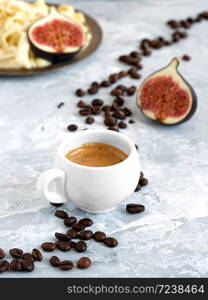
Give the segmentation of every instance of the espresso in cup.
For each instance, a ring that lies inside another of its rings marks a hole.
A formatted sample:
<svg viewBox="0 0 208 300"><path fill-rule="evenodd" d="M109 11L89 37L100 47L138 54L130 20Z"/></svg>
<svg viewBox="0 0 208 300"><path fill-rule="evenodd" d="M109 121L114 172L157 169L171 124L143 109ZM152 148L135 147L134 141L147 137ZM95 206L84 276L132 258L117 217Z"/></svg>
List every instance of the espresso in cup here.
<svg viewBox="0 0 208 300"><path fill-rule="evenodd" d="M75 163L86 166L93 167L102 167L114 165L119 163L126 159L128 156L127 154L118 148L114 146L108 144L102 143L86 143L79 147L68 151L67 155L66 153L66 158Z"/></svg>

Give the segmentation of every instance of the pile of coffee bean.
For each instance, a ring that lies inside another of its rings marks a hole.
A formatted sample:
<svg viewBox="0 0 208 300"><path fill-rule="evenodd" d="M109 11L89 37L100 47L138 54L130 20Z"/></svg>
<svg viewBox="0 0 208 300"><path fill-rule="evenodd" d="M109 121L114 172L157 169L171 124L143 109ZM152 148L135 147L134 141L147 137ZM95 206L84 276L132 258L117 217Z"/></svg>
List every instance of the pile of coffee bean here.
<svg viewBox="0 0 208 300"><path fill-rule="evenodd" d="M75 91L76 97L83 97L87 94L92 95L97 94L101 88L107 88L111 86L127 76L134 80L138 80L142 77L139 71L143 69L143 65L141 63L143 58L151 55L153 50L157 50L174 44L188 37L187 30L191 28L194 24L208 19L208 12L206 11L199 13L195 18L189 17L178 21L173 19L166 22L167 26L174 30L170 35L170 38L159 36L153 39L144 38L140 41L138 49L132 50L129 54L125 54L118 57L118 60L124 65L129 67L129 69L120 71L109 75L106 79L100 82L95 81L91 83L89 87L86 91L80 87ZM96 121L91 115L97 115L104 111L104 123L109 129L118 131L127 127L127 123L123 121L126 117L131 116L132 112L127 108L121 108L124 103L123 94L127 92L127 95L133 95L136 91L136 87L134 86L128 88L124 86L119 85L109 93L117 97L116 98L111 105L104 105L103 100L98 99L94 99L90 105L83 100L79 101L77 105L80 109L79 112L81 116L86 116L85 121L86 124L92 124ZM191 59L189 55L186 54L182 56L182 60L187 61ZM75 131L77 128L75 124L71 127L67 127L69 131ZM128 123L133 124L135 120L129 120ZM119 105L115 107L112 105L115 103Z"/></svg>
<svg viewBox="0 0 208 300"><path fill-rule="evenodd" d="M15 271L19 272L22 271L29 272L33 271L35 267L34 263L36 262L34 261L42 261L42 255L39 249L33 249L32 253L24 253L22 249L16 248L11 249L10 248L9 253L13 258L13 260L9 262L8 260L1 260L1 259L5 258L6 254L4 250L0 248L0 274L6 271Z"/></svg>

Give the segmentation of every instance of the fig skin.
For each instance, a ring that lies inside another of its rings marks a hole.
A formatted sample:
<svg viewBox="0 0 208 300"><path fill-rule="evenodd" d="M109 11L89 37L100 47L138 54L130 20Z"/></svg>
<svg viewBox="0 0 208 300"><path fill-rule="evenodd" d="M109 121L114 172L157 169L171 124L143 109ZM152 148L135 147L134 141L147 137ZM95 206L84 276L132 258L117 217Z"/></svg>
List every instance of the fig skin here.
<svg viewBox="0 0 208 300"><path fill-rule="evenodd" d="M195 92L193 88L187 81L180 73L178 70L179 61L177 58L173 58L169 64L162 68L154 72L147 77L146 78L142 83L137 93L136 101L137 105L144 116L150 120L167 126L172 126L180 124L185 122L189 120L193 116L196 111L197 107L197 97ZM140 92L143 86L153 75L158 74L159 77L161 72L170 66L172 64L174 64L174 72L176 72L177 76L179 76L185 84L191 95L191 108L188 114L184 118L179 121L178 122L177 119L175 123L165 123L161 120L157 119L153 119L149 117L144 113L143 109L140 104Z"/></svg>

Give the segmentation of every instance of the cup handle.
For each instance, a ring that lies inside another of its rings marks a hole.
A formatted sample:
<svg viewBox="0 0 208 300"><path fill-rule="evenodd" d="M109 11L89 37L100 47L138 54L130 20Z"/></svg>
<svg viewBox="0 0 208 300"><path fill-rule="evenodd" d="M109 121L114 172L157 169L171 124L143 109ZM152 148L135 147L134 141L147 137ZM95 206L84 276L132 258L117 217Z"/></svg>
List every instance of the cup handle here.
<svg viewBox="0 0 208 300"><path fill-rule="evenodd" d="M37 184L37 189L41 195L47 199L51 204L62 204L68 201L67 200L65 189L65 172L59 169L49 169L41 174L38 179ZM49 184L56 179L56 183L57 191L49 191Z"/></svg>

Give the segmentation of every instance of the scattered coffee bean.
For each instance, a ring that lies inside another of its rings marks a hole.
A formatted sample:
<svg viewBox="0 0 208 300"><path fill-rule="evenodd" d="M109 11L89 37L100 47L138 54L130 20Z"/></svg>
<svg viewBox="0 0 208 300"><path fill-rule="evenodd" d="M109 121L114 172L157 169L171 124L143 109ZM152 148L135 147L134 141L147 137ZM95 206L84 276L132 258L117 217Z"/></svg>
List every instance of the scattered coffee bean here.
<svg viewBox="0 0 208 300"><path fill-rule="evenodd" d="M85 229L85 226L81 224L75 223L74 222L71 226L74 230L79 231L81 231Z"/></svg>
<svg viewBox="0 0 208 300"><path fill-rule="evenodd" d="M127 204L126 208L127 212L131 213L132 214L140 213L144 211L145 209L146 208L142 205L140 204L136 204L132 203L131 204Z"/></svg>
<svg viewBox="0 0 208 300"><path fill-rule="evenodd" d="M91 85L91 87L94 87L98 89L100 86L101 85L97 82L92 82Z"/></svg>
<svg viewBox="0 0 208 300"><path fill-rule="evenodd" d="M67 271L73 269L74 266L72 261L68 260L64 260L66 261L61 261L58 266L61 270Z"/></svg>
<svg viewBox="0 0 208 300"><path fill-rule="evenodd" d="M125 114L127 117L132 115L132 113L130 109L126 107L123 109L122 110Z"/></svg>
<svg viewBox="0 0 208 300"><path fill-rule="evenodd" d="M61 210L57 210L56 209L55 216L59 218L64 219L68 218L68 215L65 211Z"/></svg>
<svg viewBox="0 0 208 300"><path fill-rule="evenodd" d="M117 240L115 238L111 237L107 237L104 241L104 244L107 246L113 248L111 247L116 247L118 244Z"/></svg>
<svg viewBox="0 0 208 300"><path fill-rule="evenodd" d="M118 77L118 78L122 78L127 76L129 74L125 71L121 71L117 73Z"/></svg>
<svg viewBox="0 0 208 300"><path fill-rule="evenodd" d="M0 273L2 273L8 270L9 269L9 265L8 261L4 260L3 260L1 261L0 262Z"/></svg>
<svg viewBox="0 0 208 300"><path fill-rule="evenodd" d="M33 257L35 261L42 261L42 254L40 250L38 249L33 249L32 254Z"/></svg>
<svg viewBox="0 0 208 300"><path fill-rule="evenodd" d="M111 74L109 77L110 84L111 82L112 84L116 82L118 79L118 75L116 74Z"/></svg>
<svg viewBox="0 0 208 300"><path fill-rule="evenodd" d="M34 259L31 253L24 253L22 257L23 260L29 260L33 262L34 260Z"/></svg>
<svg viewBox="0 0 208 300"><path fill-rule="evenodd" d="M104 123L106 126L110 126L111 127L115 125L116 125L117 121L115 118L111 117L107 117L104 121Z"/></svg>
<svg viewBox="0 0 208 300"><path fill-rule="evenodd" d="M88 92L88 94L96 94L98 92L98 88L93 86L94 87L92 87L87 90Z"/></svg>
<svg viewBox="0 0 208 300"><path fill-rule="evenodd" d="M14 248L9 250L10 255L16 258L22 258L23 254L23 251L21 249L17 248Z"/></svg>
<svg viewBox="0 0 208 300"><path fill-rule="evenodd" d="M136 187L134 192L137 192L143 187L138 183Z"/></svg>
<svg viewBox="0 0 208 300"><path fill-rule="evenodd" d="M69 217L64 220L64 225L66 226L70 226L74 223L76 223L77 219L76 218L72 216L73 217Z"/></svg>
<svg viewBox="0 0 208 300"><path fill-rule="evenodd" d="M77 263L77 267L81 269L85 269L91 266L91 262L90 258L87 257L83 257L79 259Z"/></svg>
<svg viewBox="0 0 208 300"><path fill-rule="evenodd" d="M73 238L77 238L78 234L78 232L77 231L73 229L69 229L67 232L67 235L72 239Z"/></svg>
<svg viewBox="0 0 208 300"><path fill-rule="evenodd" d="M120 97L118 97L113 101L119 106L123 106L125 101L122 97L118 96Z"/></svg>
<svg viewBox="0 0 208 300"><path fill-rule="evenodd" d="M86 227L88 227L92 225L93 223L93 221L89 218L84 218L79 220L79 224L81 224L85 226Z"/></svg>
<svg viewBox="0 0 208 300"><path fill-rule="evenodd" d="M131 57L135 58L139 58L141 55L141 53L137 51L132 51L130 54Z"/></svg>
<svg viewBox="0 0 208 300"><path fill-rule="evenodd" d="M52 256L49 261L52 266L57 267L59 266L60 260L57 256Z"/></svg>
<svg viewBox="0 0 208 300"><path fill-rule="evenodd" d="M50 252L54 251L56 247L56 244L52 242L45 242L41 244L41 248L45 251Z"/></svg>
<svg viewBox="0 0 208 300"><path fill-rule="evenodd" d="M83 116L87 116L87 115L91 114L91 109L87 108L82 108L84 109L79 110L79 114Z"/></svg>
<svg viewBox="0 0 208 300"><path fill-rule="evenodd" d="M34 263L30 260L26 260L22 262L22 266L24 271L30 272L34 270Z"/></svg>
<svg viewBox="0 0 208 300"><path fill-rule="evenodd" d="M87 240L92 239L93 235L93 232L90 230L86 230L82 231L78 233L78 237L83 240Z"/></svg>
<svg viewBox="0 0 208 300"><path fill-rule="evenodd" d="M141 77L141 75L140 74L136 72L132 72L130 75L131 78L134 79L140 79Z"/></svg>
<svg viewBox="0 0 208 300"><path fill-rule="evenodd" d="M127 89L127 94L130 96L134 95L136 91L136 87L134 86L132 86Z"/></svg>
<svg viewBox="0 0 208 300"><path fill-rule="evenodd" d="M106 234L104 232L98 231L96 232L95 232L93 236L94 238L97 242L103 242L106 238Z"/></svg>
<svg viewBox="0 0 208 300"><path fill-rule="evenodd" d="M13 271L22 271L23 269L22 261L21 261L18 259L13 259L10 263L10 269Z"/></svg>
<svg viewBox="0 0 208 300"><path fill-rule="evenodd" d="M97 115L101 113L101 109L100 106L93 106L91 110L91 112L93 115Z"/></svg>
<svg viewBox="0 0 208 300"><path fill-rule="evenodd" d="M57 241L56 243L56 247L61 251L65 252L70 250L71 248L71 244L69 242L65 241Z"/></svg>
<svg viewBox="0 0 208 300"><path fill-rule="evenodd" d="M103 105L103 101L100 99L94 99L94 101L93 99L91 103L92 105L93 106L102 106Z"/></svg>
<svg viewBox="0 0 208 300"><path fill-rule="evenodd" d="M109 105L105 105L102 107L102 111L106 112L110 112L111 108L111 106Z"/></svg>
<svg viewBox="0 0 208 300"><path fill-rule="evenodd" d="M1 247L0 250L0 259L3 259L5 256L6 255L3 249Z"/></svg>
<svg viewBox="0 0 208 300"><path fill-rule="evenodd" d="M66 241L70 241L71 239L71 237L69 235L61 233L56 232L55 235L55 237L59 240Z"/></svg>
<svg viewBox="0 0 208 300"><path fill-rule="evenodd" d="M101 82L101 86L104 87L109 87L111 85L110 81L106 80L105 80Z"/></svg>
<svg viewBox="0 0 208 300"><path fill-rule="evenodd" d="M184 61L187 61L191 60L191 57L187 55L183 55L182 58Z"/></svg>
<svg viewBox="0 0 208 300"><path fill-rule="evenodd" d="M87 103L81 100L77 103L77 105L79 108L83 108L87 106L88 106Z"/></svg>
<svg viewBox="0 0 208 300"><path fill-rule="evenodd" d="M77 243L74 241L70 241L71 248L75 248L75 247Z"/></svg>
<svg viewBox="0 0 208 300"><path fill-rule="evenodd" d="M127 124L125 122L121 121L118 123L118 127L122 129L123 129L127 127Z"/></svg>
<svg viewBox="0 0 208 300"><path fill-rule="evenodd" d="M66 104L64 102L60 102L57 106L58 110L59 109Z"/></svg>
<svg viewBox="0 0 208 300"><path fill-rule="evenodd" d="M75 248L77 252L83 252L87 250L87 245L84 241L80 241L76 243Z"/></svg>
<svg viewBox="0 0 208 300"><path fill-rule="evenodd" d="M145 178L141 178L143 179L139 180L140 185L142 186L146 186L148 184L148 180Z"/></svg>
<svg viewBox="0 0 208 300"><path fill-rule="evenodd" d="M83 97L85 95L85 91L84 91L81 89L77 89L76 91L76 95L79 97Z"/></svg>
<svg viewBox="0 0 208 300"><path fill-rule="evenodd" d="M109 127L106 129L111 130L117 132L119 132L119 129L115 127Z"/></svg>

